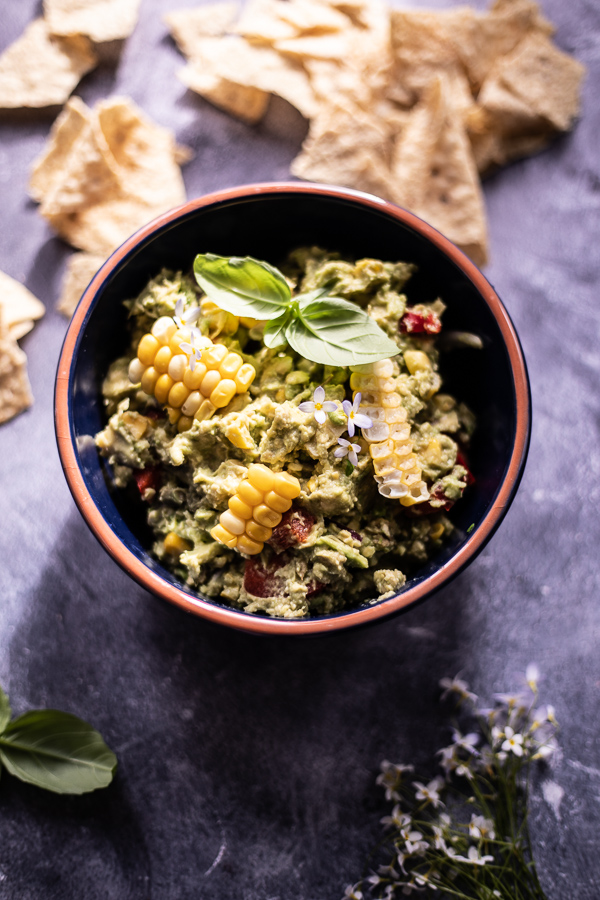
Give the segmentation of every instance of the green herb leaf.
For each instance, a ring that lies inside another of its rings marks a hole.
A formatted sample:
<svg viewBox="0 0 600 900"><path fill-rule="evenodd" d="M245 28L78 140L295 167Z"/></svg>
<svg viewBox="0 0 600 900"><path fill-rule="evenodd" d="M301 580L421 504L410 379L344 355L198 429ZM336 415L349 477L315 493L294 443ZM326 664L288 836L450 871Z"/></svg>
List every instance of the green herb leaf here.
<svg viewBox="0 0 600 900"><path fill-rule="evenodd" d="M313 362L337 366L360 365L392 357L399 353L398 347L360 307L343 299L334 297L323 297L305 304L299 303L297 316L286 327L287 340L294 350Z"/></svg>
<svg viewBox="0 0 600 900"><path fill-rule="evenodd" d="M252 317L264 320L278 317L288 306L291 299L290 287L281 272L267 263L248 257L241 258L235 257L227 258L208 253L197 255L194 261L194 273L198 283L210 299L222 309L235 315Z"/></svg>
<svg viewBox="0 0 600 900"><path fill-rule="evenodd" d="M286 345L287 341L285 333L285 329L291 318L291 313L288 312L277 318L268 321L263 330L263 339L264 343L268 348L275 349Z"/></svg>
<svg viewBox="0 0 600 900"><path fill-rule="evenodd" d="M100 734L88 724L75 716L55 710L35 710L22 715L11 723L0 737L0 760L11 774L23 781L57 793L80 794L107 786L111 782L117 763L116 757L106 745Z"/></svg>
<svg viewBox="0 0 600 900"><path fill-rule="evenodd" d="M10 721L12 713L8 697L0 686L0 734L4 732Z"/></svg>
<svg viewBox="0 0 600 900"><path fill-rule="evenodd" d="M345 470L345 476L350 477L355 468L352 463L348 460L346 461Z"/></svg>

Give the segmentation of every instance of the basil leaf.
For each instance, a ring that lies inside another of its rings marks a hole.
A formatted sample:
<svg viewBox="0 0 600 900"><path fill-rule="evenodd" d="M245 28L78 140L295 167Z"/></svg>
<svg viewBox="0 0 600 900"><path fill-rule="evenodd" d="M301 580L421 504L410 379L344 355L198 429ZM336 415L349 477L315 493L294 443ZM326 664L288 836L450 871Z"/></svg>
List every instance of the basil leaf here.
<svg viewBox="0 0 600 900"><path fill-rule="evenodd" d="M337 366L360 365L395 356L399 353L399 348L360 307L343 299L328 296L314 301L300 307L297 316L286 326L286 337L292 348L306 358L318 363Z"/></svg>
<svg viewBox="0 0 600 900"><path fill-rule="evenodd" d="M222 309L235 315L252 317L263 320L277 317L287 308L291 298L291 290L281 272L267 263L259 261L251 257L221 257L210 253L197 255L194 261L194 273L198 283L210 299Z"/></svg>
<svg viewBox="0 0 600 900"><path fill-rule="evenodd" d="M12 711L10 706L8 697L0 686L0 734L4 731L10 722Z"/></svg>
<svg viewBox="0 0 600 900"><path fill-rule="evenodd" d="M0 760L11 774L23 781L57 793L80 794L107 786L111 782L117 763L116 757L104 742L100 734L88 724L75 716L55 710L35 710L24 714L12 722L0 737Z"/></svg>
<svg viewBox="0 0 600 900"><path fill-rule="evenodd" d="M287 313L282 316L268 321L263 330L263 339L265 346L271 349L275 349L286 345L287 341L285 334L285 329L291 318L290 314Z"/></svg>

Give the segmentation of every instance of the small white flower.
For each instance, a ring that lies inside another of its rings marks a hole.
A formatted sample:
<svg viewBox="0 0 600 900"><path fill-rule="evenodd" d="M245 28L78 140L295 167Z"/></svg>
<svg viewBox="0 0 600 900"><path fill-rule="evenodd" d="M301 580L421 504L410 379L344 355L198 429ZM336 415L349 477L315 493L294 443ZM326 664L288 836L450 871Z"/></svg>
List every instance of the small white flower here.
<svg viewBox="0 0 600 900"><path fill-rule="evenodd" d="M314 392L312 401L305 401L299 404L299 408L302 412L309 413L314 413L315 420L320 424L324 424L327 418L326 413L336 411L338 407L334 401L325 401L325 391L323 386L318 386Z"/></svg>
<svg viewBox="0 0 600 900"><path fill-rule="evenodd" d="M371 428L373 424L372 420L367 416L359 412L359 409L362 395L359 391L355 396L353 404L348 400L343 400L342 407L347 417L348 422L347 429L350 437L354 436L356 427L363 428Z"/></svg>
<svg viewBox="0 0 600 900"><path fill-rule="evenodd" d="M515 732L510 726L506 726L504 734L506 738L502 744L502 751L510 752L519 757L523 755L523 736Z"/></svg>
<svg viewBox="0 0 600 900"><path fill-rule="evenodd" d="M492 840L495 838L494 825L493 821L482 816L472 815L469 825L469 833L471 837L476 840Z"/></svg>
<svg viewBox="0 0 600 900"><path fill-rule="evenodd" d="M444 691L440 699L443 701L452 693L456 694L460 700L468 700L475 704L477 700L477 696L468 690L468 684L464 681L456 677L452 679L446 677L440 680L439 684L444 690Z"/></svg>
<svg viewBox="0 0 600 900"><path fill-rule="evenodd" d="M380 819L381 824L388 826L395 826L400 830L406 827L411 821L410 816L402 812L399 804L396 804L393 809L391 816L385 816Z"/></svg>
<svg viewBox="0 0 600 900"><path fill-rule="evenodd" d="M361 883L359 882L355 885L348 885L343 896L343 900L363 900L363 894L361 890L360 891Z"/></svg>
<svg viewBox="0 0 600 900"><path fill-rule="evenodd" d="M385 796L387 801L394 800L399 801L401 798L398 789L403 782L405 773L412 773L415 768L411 765L394 764L387 760L383 760L380 765L381 773L376 780L376 784L383 786L385 790Z"/></svg>
<svg viewBox="0 0 600 900"><path fill-rule="evenodd" d="M346 456L352 465L356 467L358 464L358 459L357 455L361 450L361 446L358 444L349 442L349 441L343 438L338 438L338 444L340 445L334 452L334 456L341 459Z"/></svg>
<svg viewBox="0 0 600 900"><path fill-rule="evenodd" d="M480 740L480 735L476 733L470 733L463 736L457 729L453 729L453 743L456 748L463 749L469 753L472 754L476 753L475 748Z"/></svg>
<svg viewBox="0 0 600 900"><path fill-rule="evenodd" d="M198 347L198 342L201 336L200 332L196 327L191 330L190 342L183 342L179 344L179 349L189 357L189 364L192 371L194 371L196 362L201 360L202 348Z"/></svg>
<svg viewBox="0 0 600 900"><path fill-rule="evenodd" d="M419 782L413 782L413 786L417 788L415 795L416 800L423 800L427 803L431 803L435 809L443 804L438 791L444 786L444 782L441 778L436 778L431 781L426 786Z"/></svg>
<svg viewBox="0 0 600 900"><path fill-rule="evenodd" d="M526 680L528 685L532 691L536 692L540 674L538 666L534 663L530 663L526 669Z"/></svg>
<svg viewBox="0 0 600 900"><path fill-rule="evenodd" d="M182 297L179 297L177 301L173 318L174 321L179 328L184 328L196 321L201 311L199 307L194 307L184 313L184 301Z"/></svg>

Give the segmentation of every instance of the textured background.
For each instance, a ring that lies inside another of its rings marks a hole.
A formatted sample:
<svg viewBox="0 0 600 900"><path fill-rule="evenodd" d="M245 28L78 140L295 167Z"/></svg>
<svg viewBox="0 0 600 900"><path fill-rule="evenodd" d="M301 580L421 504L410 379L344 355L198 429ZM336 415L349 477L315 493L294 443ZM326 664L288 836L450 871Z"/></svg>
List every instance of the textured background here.
<svg viewBox="0 0 600 900"><path fill-rule="evenodd" d="M81 520L63 478L54 442L52 412L53 378L66 323L53 309L68 249L40 218L26 192L28 169L45 142L51 120L0 121L0 269L23 281L47 305L47 315L26 339L35 407L0 429L0 678L17 713L36 706L62 707L98 726L120 759L118 774L110 789L79 799L45 794L5 776L0 783L0 900L124 898L254 900L336 900L360 875L385 808L374 780L382 757L432 767L431 753L448 741L448 731L437 704L438 678L462 672L481 696L519 686L519 674L532 659L543 670L542 699L555 704L561 727L562 756L545 778L565 791L560 805L534 799L533 828L542 881L552 899L596 900L600 894L598 839L600 784L600 682L598 576L600 453L599 369L600 183L600 7L596 0L543 0L544 11L558 25L557 42L589 66L580 125L544 153L503 170L484 185L490 221L492 262L486 273L504 300L522 339L532 381L534 420L530 458L519 493L501 528L483 554L446 590L400 618L358 633L292 643L243 636L211 627L154 598L131 582L97 544ZM274 103L264 123L246 128L187 92L174 76L182 61L160 19L163 11L192 4L187 0L143 0L140 21L117 66L107 66L87 76L76 93L91 102L111 92L127 94L197 154L183 172L189 196L250 181L285 179L304 134L304 123L284 102ZM33 0L0 0L0 45L13 41L42 5Z"/></svg>

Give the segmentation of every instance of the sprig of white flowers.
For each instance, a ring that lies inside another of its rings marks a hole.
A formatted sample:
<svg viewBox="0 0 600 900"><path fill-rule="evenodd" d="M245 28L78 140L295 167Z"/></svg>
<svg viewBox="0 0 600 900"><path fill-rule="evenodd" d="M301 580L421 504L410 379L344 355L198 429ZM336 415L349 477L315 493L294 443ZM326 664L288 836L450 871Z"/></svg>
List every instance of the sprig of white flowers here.
<svg viewBox="0 0 600 900"><path fill-rule="evenodd" d="M354 437L357 428L371 428L373 423L371 418L360 412L360 407L362 396L360 392L355 393L354 401L343 400L341 412L336 401L327 401L324 387L320 385L314 391L312 400L302 401L298 408L305 413L313 413L314 418L321 426L327 419L327 412L340 412L346 417L347 429L349 437ZM334 452L334 456L339 459L346 457L352 467L356 467L358 463L358 454L362 449L360 444L351 442L339 436L338 447Z"/></svg>
<svg viewBox="0 0 600 900"><path fill-rule="evenodd" d="M535 869L527 823L527 806L531 764L550 757L556 750L557 724L552 706L537 707L539 673L536 666L527 667L525 690L510 694L496 694L493 708L478 708L478 698L461 678L441 679L442 699L453 699L468 729L452 728L452 743L438 751L443 775L426 782L413 780L413 767L383 761L377 783L384 788L386 799L394 803L391 814L381 819L387 834L379 848L386 854L381 865L356 884L347 887L343 900L366 900L366 891L373 898L387 900L416 893L469 900L512 900L516 895L523 900L546 900Z"/></svg>

